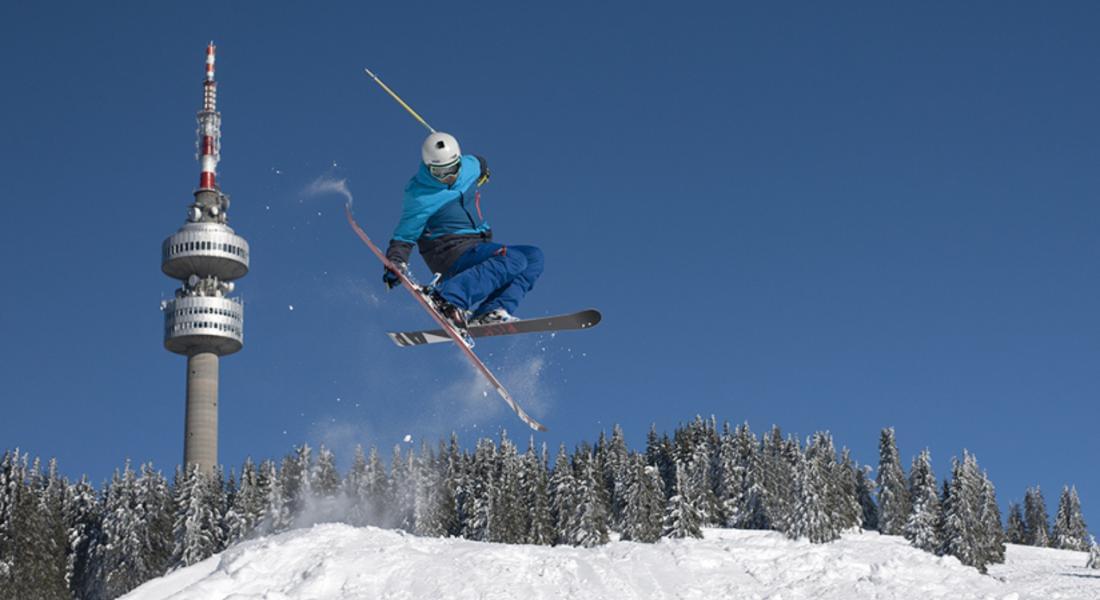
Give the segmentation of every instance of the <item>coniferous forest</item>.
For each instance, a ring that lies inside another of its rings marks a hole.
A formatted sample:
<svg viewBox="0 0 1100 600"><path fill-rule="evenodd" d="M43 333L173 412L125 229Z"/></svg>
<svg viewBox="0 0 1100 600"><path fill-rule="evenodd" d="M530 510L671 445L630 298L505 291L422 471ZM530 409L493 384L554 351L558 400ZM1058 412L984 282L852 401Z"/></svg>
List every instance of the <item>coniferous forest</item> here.
<svg viewBox="0 0 1100 600"><path fill-rule="evenodd" d="M985 573L987 565L1005 561L1005 542L1092 551L1090 566L1100 567L1097 548L1090 542L1075 488L1063 488L1053 521L1039 487L1026 490L1023 506L1013 503L1003 521L993 484L970 452L953 460L950 478L937 482L927 449L913 459L906 476L892 428L881 431L877 475L836 447L830 434L818 432L802 441L775 428L759 436L745 424L734 428L698 417L669 435L650 430L644 452L628 450L620 427L572 450L559 446L551 461L550 449L529 442L523 450L503 432L497 440L480 438L472 452L459 446L456 436L413 452L398 444L384 457L377 448L357 449L346 474L340 475L333 452L302 445L280 460L248 461L229 473L176 470L171 481L150 465L126 465L98 490L84 477L73 483L60 475L55 460L46 464L17 450L5 452L0 460L0 599L112 599L175 568L195 564L241 540L323 522L401 529L421 536L451 536L498 543L595 546L609 542L614 531L621 539L650 544L664 537L701 537L703 526L777 530L791 538L826 544L848 531L871 530L905 537L913 546L932 553L951 555Z"/></svg>

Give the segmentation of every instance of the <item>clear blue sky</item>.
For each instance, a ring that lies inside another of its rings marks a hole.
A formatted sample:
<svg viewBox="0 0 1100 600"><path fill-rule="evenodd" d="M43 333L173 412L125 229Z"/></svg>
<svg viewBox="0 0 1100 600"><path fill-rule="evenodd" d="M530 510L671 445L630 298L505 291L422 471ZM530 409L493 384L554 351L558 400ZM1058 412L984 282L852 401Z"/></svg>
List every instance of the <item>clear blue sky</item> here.
<svg viewBox="0 0 1100 600"><path fill-rule="evenodd" d="M163 350L159 303L176 285L159 272L160 242L182 225L198 176L193 143L206 42L216 41L224 131L219 183L232 196L231 225L252 244L252 271L237 287L247 301L245 349L221 362L221 459L236 466L248 455L277 458L301 441L332 446L346 461L355 442L388 449L408 434L433 441L455 429L467 442L503 428L525 441L528 434L495 396L484 397L458 353L446 347L397 349L383 332L430 324L403 293L383 291L378 264L343 221L339 196L302 193L320 176L348 180L360 221L379 242L388 240L425 131L361 73L364 65L376 71L434 125L490 161L495 175L482 201L499 240L542 246L548 268L520 312L538 315L596 306L606 321L591 332L482 342L477 349L551 431L538 441L572 446L619 422L638 449L651 423L666 432L697 414L800 434L827 429L862 462L876 465L879 428L894 425L905 462L929 446L940 479L965 448L976 454L1006 503L1041 483L1053 511L1062 484L1077 484L1092 529L1100 526L1097 424L1100 413L1100 239L1100 8L1094 3L646 3L388 3L13 3L0 8L7 141L0 150L4 193L0 446L58 458L65 473L103 480L128 457L170 470L182 455L185 359Z"/></svg>

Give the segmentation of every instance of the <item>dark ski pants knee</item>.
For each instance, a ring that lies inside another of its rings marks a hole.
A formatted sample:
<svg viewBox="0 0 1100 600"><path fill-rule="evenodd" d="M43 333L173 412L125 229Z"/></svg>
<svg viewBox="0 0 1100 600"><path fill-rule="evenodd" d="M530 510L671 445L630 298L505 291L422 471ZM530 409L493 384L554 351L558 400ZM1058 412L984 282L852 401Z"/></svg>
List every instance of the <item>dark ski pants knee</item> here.
<svg viewBox="0 0 1100 600"><path fill-rule="evenodd" d="M501 307L513 314L526 293L530 291L543 269L543 252L535 246L515 246L486 242L473 247L460 256L438 289L444 299L461 308L469 310L475 309L475 317Z"/></svg>

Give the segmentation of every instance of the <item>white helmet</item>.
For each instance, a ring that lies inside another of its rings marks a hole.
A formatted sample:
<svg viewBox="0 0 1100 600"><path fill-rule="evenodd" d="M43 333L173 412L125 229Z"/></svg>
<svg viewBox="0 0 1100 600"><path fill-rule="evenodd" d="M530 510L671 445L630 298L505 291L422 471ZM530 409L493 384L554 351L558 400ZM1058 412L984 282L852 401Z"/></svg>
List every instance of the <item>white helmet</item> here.
<svg viewBox="0 0 1100 600"><path fill-rule="evenodd" d="M452 164L461 157L461 151L458 142L452 135L441 132L434 132L427 137L422 146L422 161L429 166L440 166Z"/></svg>

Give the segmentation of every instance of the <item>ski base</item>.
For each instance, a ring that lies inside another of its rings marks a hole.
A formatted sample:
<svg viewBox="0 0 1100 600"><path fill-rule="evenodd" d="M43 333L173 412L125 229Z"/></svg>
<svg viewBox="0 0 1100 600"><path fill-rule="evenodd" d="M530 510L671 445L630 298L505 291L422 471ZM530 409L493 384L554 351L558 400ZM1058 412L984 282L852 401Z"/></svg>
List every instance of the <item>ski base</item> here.
<svg viewBox="0 0 1100 600"><path fill-rule="evenodd" d="M601 313L594 309L589 309L567 314L518 320L509 322L484 325L472 325L466 331L471 338L491 337L509 335L587 329L596 326L602 319ZM400 347L405 347L450 342L454 339L443 329L406 332L386 332L392 341Z"/></svg>

